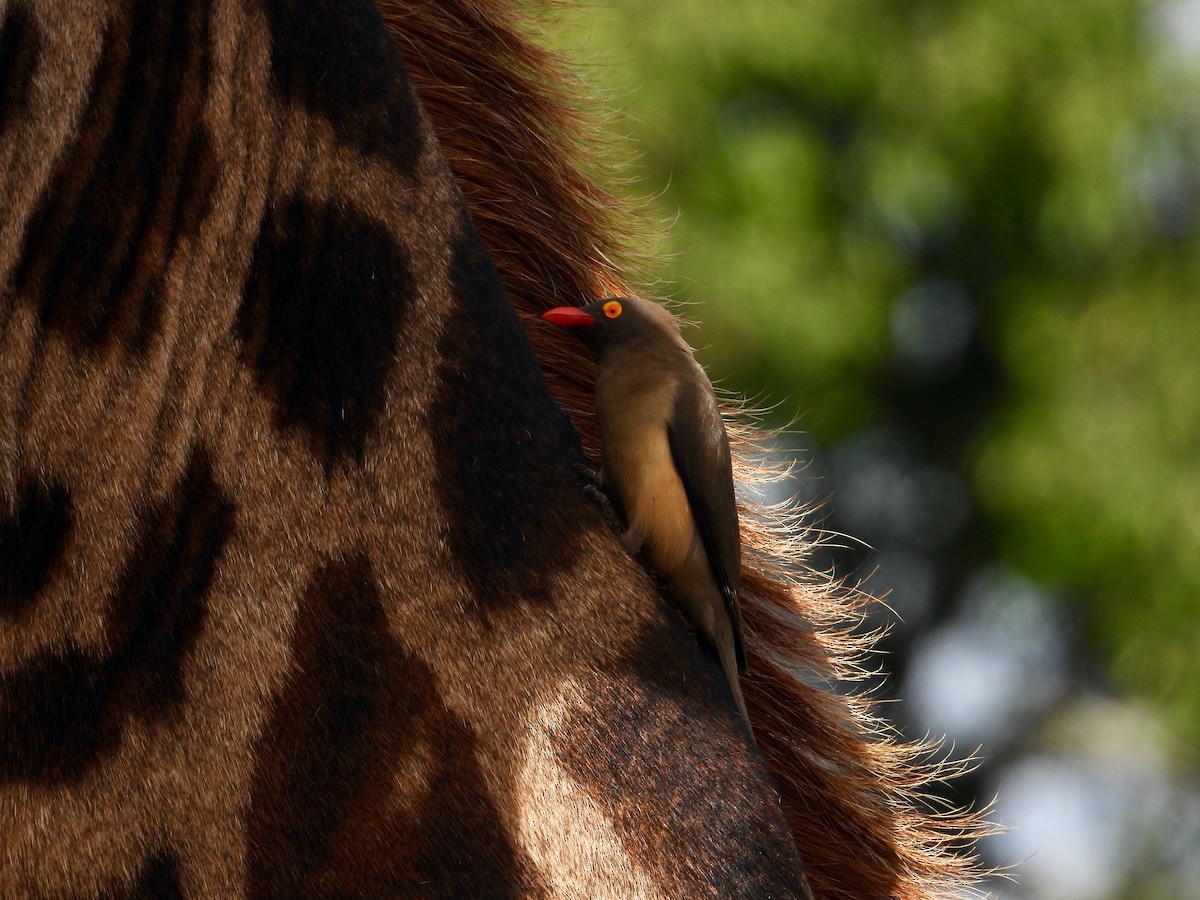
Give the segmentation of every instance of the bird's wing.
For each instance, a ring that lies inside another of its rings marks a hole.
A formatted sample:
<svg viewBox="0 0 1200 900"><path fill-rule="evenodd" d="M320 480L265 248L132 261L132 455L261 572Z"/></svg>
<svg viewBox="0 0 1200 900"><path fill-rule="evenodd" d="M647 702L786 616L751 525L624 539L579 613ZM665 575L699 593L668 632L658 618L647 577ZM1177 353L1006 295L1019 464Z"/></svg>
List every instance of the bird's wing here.
<svg viewBox="0 0 1200 900"><path fill-rule="evenodd" d="M682 379L668 426L668 440L674 465L682 482L718 586L722 593L733 632L738 668L744 672L745 664L738 594L740 583L740 532L732 475L729 444L719 409L707 381L701 373L702 383L692 379Z"/></svg>

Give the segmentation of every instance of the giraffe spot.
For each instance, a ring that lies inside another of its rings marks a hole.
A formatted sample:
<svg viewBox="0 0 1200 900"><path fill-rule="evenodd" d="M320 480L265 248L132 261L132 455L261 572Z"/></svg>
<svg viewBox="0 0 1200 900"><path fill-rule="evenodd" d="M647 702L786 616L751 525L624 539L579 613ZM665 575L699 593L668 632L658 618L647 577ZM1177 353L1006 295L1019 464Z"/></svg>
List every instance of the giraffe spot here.
<svg viewBox="0 0 1200 900"><path fill-rule="evenodd" d="M175 855L168 851L159 851L147 860L135 883L129 888L105 892L100 895L104 900L182 900L184 894L179 878L178 861Z"/></svg>
<svg viewBox="0 0 1200 900"><path fill-rule="evenodd" d="M326 119L342 141L357 147L366 154L383 156L402 172L411 172L422 150L422 123L417 102L399 51L391 40L375 5L368 0L264 0L272 35L271 67L274 89L282 98Z"/></svg>
<svg viewBox="0 0 1200 900"><path fill-rule="evenodd" d="M0 616L15 616L25 611L37 596L51 570L60 559L72 524L72 512L69 494L61 484L44 485L35 481L26 481L19 485L12 515L0 521Z"/></svg>
<svg viewBox="0 0 1200 900"><path fill-rule="evenodd" d="M563 498L583 496L571 467L584 462L576 433L566 414L552 400L524 332L508 302L492 262L470 221L466 221L454 255L455 304L439 341L439 388L429 413L429 427L438 445L436 487L450 519L449 541L452 554L482 607L523 600L550 603L549 587L553 571L569 559L566 549L582 527L577 504L566 503Z"/></svg>
<svg viewBox="0 0 1200 900"><path fill-rule="evenodd" d="M661 628L649 631L626 655L626 677L603 682L583 706L572 710L552 736L556 755L567 772L609 816L627 851L673 896L805 897L800 859L783 807L759 756L751 751L741 731L719 667L673 615Z"/></svg>
<svg viewBox="0 0 1200 900"><path fill-rule="evenodd" d="M160 323L164 275L181 237L188 237L208 205L218 171L208 136L199 120L209 78L207 53L208 3L162 3L157 0L135 0L125 5L106 34L87 106L76 130L77 142L65 152L29 223L16 277L18 294L38 307L42 324L85 348L126 344L141 354Z"/></svg>
<svg viewBox="0 0 1200 900"><path fill-rule="evenodd" d="M320 568L300 598L293 640L292 677L279 696L258 745L248 826L250 896L256 897L301 896L317 885L324 896L509 897L530 895L536 885L530 864L511 843L480 771L474 733L440 701L435 676L428 666L405 651L390 633L383 602L366 558L361 556Z"/></svg>
<svg viewBox="0 0 1200 900"><path fill-rule="evenodd" d="M18 121L26 116L29 108L29 95L35 71L41 51L41 40L31 16L22 4L13 4L0 26L0 133L4 132L10 122Z"/></svg>
<svg viewBox="0 0 1200 900"><path fill-rule="evenodd" d="M237 322L243 357L256 373L259 385L272 399L279 428L298 428L308 436L313 454L328 467L344 456L361 460L365 444L385 403L384 384L394 361L401 324L414 290L407 253L384 228L337 203L313 204L296 195L271 210L257 239Z"/></svg>
<svg viewBox="0 0 1200 900"><path fill-rule="evenodd" d="M106 656L71 645L41 652L20 668L0 680L0 783L22 780L53 784L78 778L118 745L125 722L134 717L150 722L160 720L185 699L181 671L204 622L204 600L222 549L232 529L233 508L213 480L207 454L198 451L174 493L147 514L139 539L109 602Z"/></svg>

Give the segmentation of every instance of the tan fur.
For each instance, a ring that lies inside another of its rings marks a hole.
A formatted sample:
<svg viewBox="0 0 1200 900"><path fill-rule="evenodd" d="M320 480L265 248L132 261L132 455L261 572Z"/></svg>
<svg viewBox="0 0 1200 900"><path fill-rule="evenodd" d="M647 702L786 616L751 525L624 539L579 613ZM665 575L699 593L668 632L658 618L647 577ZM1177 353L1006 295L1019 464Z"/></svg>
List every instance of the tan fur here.
<svg viewBox="0 0 1200 900"><path fill-rule="evenodd" d="M604 805L575 783L570 773L564 769L547 736L562 728L569 711L586 706L585 694L576 683L564 683L561 695L542 707L542 714L527 749L526 764L519 777L527 792L540 796L540 803L526 805L521 811L520 834L535 860L541 862L543 871L553 874L558 895L568 897L624 897L641 900L665 900L669 896L642 865L624 849L615 825L605 810ZM613 859L622 860L620 865L611 865Z"/></svg>

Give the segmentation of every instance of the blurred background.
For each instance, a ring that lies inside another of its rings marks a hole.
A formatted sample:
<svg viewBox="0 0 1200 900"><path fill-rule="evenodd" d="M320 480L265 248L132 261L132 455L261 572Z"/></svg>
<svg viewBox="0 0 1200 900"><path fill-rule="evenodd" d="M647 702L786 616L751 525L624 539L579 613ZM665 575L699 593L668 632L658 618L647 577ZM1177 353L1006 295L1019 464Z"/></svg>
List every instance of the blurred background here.
<svg viewBox="0 0 1200 900"><path fill-rule="evenodd" d="M889 601L885 696L902 697L888 709L909 736L946 734L961 755L981 746L982 766L952 788L955 800L997 803L995 817L1010 828L981 847L987 864L1009 867L1015 881L987 885L1003 898L1200 898L1200 0L949 0L897 3L880 0L605 0L562 12L551 34L620 113L611 124L634 196L669 221L662 291L704 325L686 334L719 385L774 408L776 424L795 423L780 448L801 464L786 490L823 504L824 527L847 535L820 562Z"/></svg>

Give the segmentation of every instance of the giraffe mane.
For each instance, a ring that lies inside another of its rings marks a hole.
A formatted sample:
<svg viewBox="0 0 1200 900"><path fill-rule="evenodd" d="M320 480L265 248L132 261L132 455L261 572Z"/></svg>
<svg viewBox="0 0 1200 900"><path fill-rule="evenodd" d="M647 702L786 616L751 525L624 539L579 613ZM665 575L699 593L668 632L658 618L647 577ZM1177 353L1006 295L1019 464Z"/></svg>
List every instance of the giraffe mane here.
<svg viewBox="0 0 1200 900"><path fill-rule="evenodd" d="M930 786L962 773L970 762L950 762L937 744L902 740L879 715L868 697L832 688L862 679L878 633L861 628L871 597L815 572L805 563L820 536L805 526L800 513L758 505L743 507L742 601L749 675L742 684L757 743L780 790L813 892L817 898L922 897L965 891L983 876L971 846L991 829L981 812L938 806ZM554 397L572 415L588 457L597 459L598 435L592 406L593 366L583 347L557 330L533 326L539 313L559 304L579 305L612 294L647 294L634 273L644 264L631 249L645 229L635 214L584 172L601 170L589 117L580 111L592 102L555 56L534 42L535 21L498 0L448 0L436 5L377 0L377 5L400 51L479 230L537 355ZM758 483L776 476L754 451L763 434L734 403L727 408L739 482Z"/></svg>

